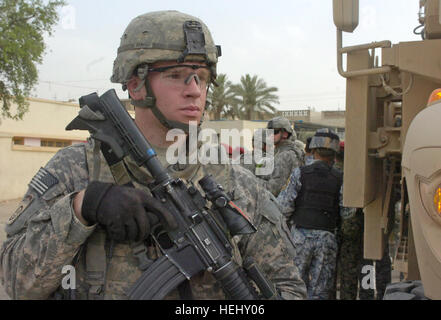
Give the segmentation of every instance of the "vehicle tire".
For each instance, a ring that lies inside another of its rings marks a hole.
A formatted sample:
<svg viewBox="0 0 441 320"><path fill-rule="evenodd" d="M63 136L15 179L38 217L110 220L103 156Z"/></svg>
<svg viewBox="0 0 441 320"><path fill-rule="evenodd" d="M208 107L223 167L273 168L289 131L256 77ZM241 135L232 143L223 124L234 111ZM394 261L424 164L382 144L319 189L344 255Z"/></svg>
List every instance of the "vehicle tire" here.
<svg viewBox="0 0 441 320"><path fill-rule="evenodd" d="M416 281L408 281L389 284L386 288L383 300L430 300L424 295L424 291L422 283L419 279Z"/></svg>

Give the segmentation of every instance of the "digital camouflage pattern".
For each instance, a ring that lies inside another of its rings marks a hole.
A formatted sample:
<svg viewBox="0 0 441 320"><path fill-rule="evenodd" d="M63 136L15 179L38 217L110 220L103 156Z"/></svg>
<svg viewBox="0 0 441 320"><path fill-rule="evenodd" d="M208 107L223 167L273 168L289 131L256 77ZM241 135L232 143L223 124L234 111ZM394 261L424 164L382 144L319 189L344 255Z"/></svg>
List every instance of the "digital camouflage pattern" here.
<svg viewBox="0 0 441 320"><path fill-rule="evenodd" d="M340 300L354 300L357 298L358 286L358 280L360 275L363 256L363 216L362 209L358 209L355 214L347 218L342 221L341 231L339 235L340 251L339 250L338 268L337 266L340 291Z"/></svg>
<svg viewBox="0 0 441 320"><path fill-rule="evenodd" d="M301 141L299 140L295 140L294 143L294 149L299 160L299 163L300 161L299 167L305 165L305 156L306 154L304 148L305 148L305 144Z"/></svg>
<svg viewBox="0 0 441 320"><path fill-rule="evenodd" d="M93 226L87 227L78 221L72 209L72 198L78 192L86 188L90 179L97 179L104 182L115 182L111 172L102 156L98 158L94 156L92 143L76 145L63 149L56 154L44 168L60 181L40 197L32 188L28 190L24 202L30 194L33 198L7 228L7 238L2 247L0 254L0 275L6 292L14 299L44 299L53 298L56 291L65 296L66 292L60 287L63 276L62 271L63 266L74 265L76 272L76 285L75 295L77 299L86 299L91 297L89 283L86 279L85 261L90 244L100 233L99 227ZM252 256L266 275L274 283L284 299L302 299L306 297L306 289L293 262L295 253L288 229L272 197L256 180L253 175L239 166L215 165L189 165L184 168L167 167L173 176L196 182L209 173L230 192L235 203L250 216L258 230L255 234L234 238L235 260L240 264L243 257ZM101 299L127 299L126 290L142 275L129 242L118 243L105 241L106 264L104 288ZM225 298L221 289L212 276L206 272L191 279L190 284L195 299L221 299ZM139 167L128 157L124 162L139 182L152 181L146 170ZM148 256L155 259L160 251L154 245L148 245ZM159 160L165 165L165 148L157 150ZM176 299L180 297L176 290L166 298ZM134 185L147 191L146 187L135 181ZM94 256L92 261L99 260Z"/></svg>
<svg viewBox="0 0 441 320"><path fill-rule="evenodd" d="M337 241L339 245L339 249L337 259L337 282L336 286L339 287L340 300L353 300L357 299L359 278L361 270L361 265L363 257L363 214L362 209L351 208L347 208L345 216L342 222L341 227L337 236ZM334 167L342 171L343 171L343 162L336 161Z"/></svg>
<svg viewBox="0 0 441 320"><path fill-rule="evenodd" d="M288 140L281 140L277 145L274 150L274 169L272 174L266 176L260 177L263 181L264 186L276 197L278 196L280 192L288 183L288 179L295 168L298 168L302 163L297 153L297 150L295 145L292 141Z"/></svg>
<svg viewBox="0 0 441 320"><path fill-rule="evenodd" d="M338 247L336 236L328 231L316 230L309 230L293 226L292 233L296 250L296 255L295 262L307 287L308 293L308 298L315 299L334 299L336 268ZM301 169L296 167L290 176L287 186L282 190L277 198L277 201L288 222L289 222L295 211L295 201L302 187L301 180ZM353 214L353 210L343 206L343 185L339 194L340 216L342 221ZM326 262L327 266L320 265ZM311 164L315 162L321 160L314 160Z"/></svg>
<svg viewBox="0 0 441 320"><path fill-rule="evenodd" d="M315 134L312 138L309 147L310 149L319 148L324 148L334 150L335 152L339 152L340 148L339 143L340 142L338 136L328 128L324 128L322 129L318 129ZM333 136L333 137L324 136L320 136L320 134L329 134Z"/></svg>
<svg viewBox="0 0 441 320"><path fill-rule="evenodd" d="M292 227L292 234L293 239L296 249L296 255L294 259L295 263L299 269L300 274L307 287L308 299L317 300L325 300L330 299L329 295L334 282L337 250L337 244L335 235L327 231L300 228Z"/></svg>
<svg viewBox="0 0 441 320"><path fill-rule="evenodd" d="M124 32L121 41L117 57L114 63L113 72L111 82L124 84L129 80L137 66L144 63L153 63L159 61L175 61L179 58L186 48L185 36L183 30L183 25L185 21L199 21L202 26L205 39L205 47L207 54L207 60L201 55L186 56L188 60L206 61L208 66L211 66L212 74L215 79L216 75L216 65L218 56L218 52L213 40L210 32L205 24L199 18L176 11L158 11L141 15L131 21Z"/></svg>
<svg viewBox="0 0 441 320"><path fill-rule="evenodd" d="M362 209L357 209L355 214L342 222L340 256L338 263L338 274L340 286L340 300L353 300L357 299L357 293L360 300L370 300L375 299L382 300L386 286L391 282L391 264L388 245L386 244L383 259L377 260L364 259L363 254L364 215ZM362 279L367 275L362 273L363 266L375 266L375 284L376 290L362 287Z"/></svg>

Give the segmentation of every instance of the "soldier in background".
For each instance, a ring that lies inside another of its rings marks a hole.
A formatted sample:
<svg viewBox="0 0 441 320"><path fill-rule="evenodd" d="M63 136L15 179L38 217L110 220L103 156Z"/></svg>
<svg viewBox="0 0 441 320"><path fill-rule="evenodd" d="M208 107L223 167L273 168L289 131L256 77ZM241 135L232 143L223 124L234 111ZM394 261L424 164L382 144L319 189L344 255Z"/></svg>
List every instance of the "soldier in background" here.
<svg viewBox="0 0 441 320"><path fill-rule="evenodd" d="M289 120L283 117L276 117L269 121L266 128L274 130L274 168L272 173L266 176L262 177L265 186L276 198L282 189L286 185L291 172L302 164L302 157L301 153L291 139L291 138L295 132L293 129Z"/></svg>
<svg viewBox="0 0 441 320"><path fill-rule="evenodd" d="M300 161L300 166L304 165L305 163L305 154L306 156L305 147L307 145L300 140L298 140L297 134L295 130L293 130L293 134L291 135L290 140L294 143L295 149L295 151Z"/></svg>
<svg viewBox="0 0 441 320"><path fill-rule="evenodd" d="M308 137L305 144L305 149L304 165L308 165L312 163L314 159L314 155L313 157L310 147L309 149L309 145L311 141L312 137Z"/></svg>
<svg viewBox="0 0 441 320"><path fill-rule="evenodd" d="M277 199L281 208L289 223L296 250L296 256L294 260L307 287L308 299L330 299L330 292L334 283L337 249L336 231L340 223L340 216L345 214L342 210L342 173L333 167L336 153L339 149L339 137L328 128L318 130L312 138L309 146L314 156L314 163L300 168L295 168L290 177L288 186L282 190Z"/></svg>
<svg viewBox="0 0 441 320"><path fill-rule="evenodd" d="M254 131L252 142L253 150L251 151L247 150L245 154L241 154L240 164L245 168L252 172L255 176L256 175L263 180L264 176L256 173L256 169L262 167L266 165L265 161L274 160L272 159L266 158L266 140L269 135L269 131L265 128L259 128ZM256 154L260 154L260 157L257 157ZM257 150L258 147L261 150Z"/></svg>

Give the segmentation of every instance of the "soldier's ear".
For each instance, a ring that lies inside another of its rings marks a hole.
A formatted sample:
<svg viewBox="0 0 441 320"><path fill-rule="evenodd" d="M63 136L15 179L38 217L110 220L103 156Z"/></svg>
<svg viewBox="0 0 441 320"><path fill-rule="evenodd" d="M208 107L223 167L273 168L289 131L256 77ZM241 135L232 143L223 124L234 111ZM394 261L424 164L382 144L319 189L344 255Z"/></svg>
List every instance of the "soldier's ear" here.
<svg viewBox="0 0 441 320"><path fill-rule="evenodd" d="M139 78L140 77L134 75L127 83L127 87L130 97L134 100L143 100L145 99L147 94L145 86L141 83L145 82Z"/></svg>

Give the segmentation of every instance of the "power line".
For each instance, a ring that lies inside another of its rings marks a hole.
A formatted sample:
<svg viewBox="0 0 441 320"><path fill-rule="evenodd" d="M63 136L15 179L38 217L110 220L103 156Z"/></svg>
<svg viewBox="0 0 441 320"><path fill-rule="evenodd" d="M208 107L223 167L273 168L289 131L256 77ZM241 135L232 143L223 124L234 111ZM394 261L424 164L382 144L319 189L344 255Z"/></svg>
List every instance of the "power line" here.
<svg viewBox="0 0 441 320"><path fill-rule="evenodd" d="M86 89L90 89L94 90L97 89L106 89L103 87L88 87L72 85L57 82L49 81L39 81L39 83L47 83L45 84L60 86L74 88Z"/></svg>

